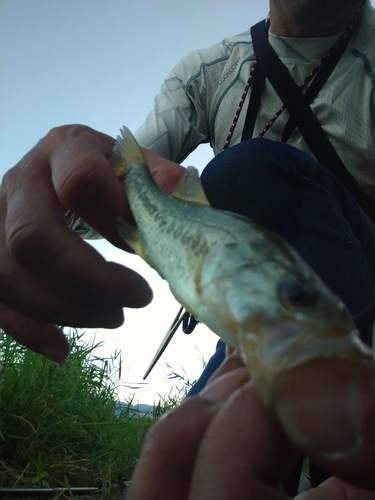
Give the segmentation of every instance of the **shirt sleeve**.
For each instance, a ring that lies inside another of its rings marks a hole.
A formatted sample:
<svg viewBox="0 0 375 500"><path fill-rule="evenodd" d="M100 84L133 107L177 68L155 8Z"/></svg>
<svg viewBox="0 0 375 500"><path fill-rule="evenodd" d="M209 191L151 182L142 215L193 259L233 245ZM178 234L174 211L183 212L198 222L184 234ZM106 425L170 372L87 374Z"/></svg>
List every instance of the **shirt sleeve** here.
<svg viewBox="0 0 375 500"><path fill-rule="evenodd" d="M210 69L212 58L219 49L219 45L203 50L197 50L190 53L179 62L164 81L159 93L155 98L153 110L149 113L144 123L137 131L135 135L141 146L152 150L166 158L180 163L201 143L210 142L209 119L209 107L208 103L206 79Z"/></svg>

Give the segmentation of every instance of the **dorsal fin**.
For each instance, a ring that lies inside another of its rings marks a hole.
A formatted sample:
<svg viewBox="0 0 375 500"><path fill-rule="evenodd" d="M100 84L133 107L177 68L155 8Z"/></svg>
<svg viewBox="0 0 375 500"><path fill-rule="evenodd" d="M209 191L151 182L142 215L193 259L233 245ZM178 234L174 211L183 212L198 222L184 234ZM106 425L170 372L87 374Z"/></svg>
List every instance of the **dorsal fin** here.
<svg viewBox="0 0 375 500"><path fill-rule="evenodd" d="M199 204L211 206L206 196L201 183L198 170L194 167L190 167L192 166L186 168L185 172L183 173L175 187L172 196L176 198L181 200Z"/></svg>
<svg viewBox="0 0 375 500"><path fill-rule="evenodd" d="M116 175L118 176L125 173L129 165L140 165L147 166L147 161L140 147L130 130L125 126L123 126L120 131L121 135L117 137L116 143L110 160L114 169Z"/></svg>

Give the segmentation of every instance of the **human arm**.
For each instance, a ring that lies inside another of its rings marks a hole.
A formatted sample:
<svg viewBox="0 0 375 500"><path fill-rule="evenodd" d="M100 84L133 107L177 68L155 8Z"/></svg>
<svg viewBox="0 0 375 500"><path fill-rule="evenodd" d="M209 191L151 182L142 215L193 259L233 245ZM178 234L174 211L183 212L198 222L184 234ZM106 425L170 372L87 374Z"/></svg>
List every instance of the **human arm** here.
<svg viewBox="0 0 375 500"><path fill-rule="evenodd" d="M149 432L131 484L127 500L212 500L288 500L280 485L290 471L299 452L308 451L314 462L340 478L333 477L317 488L304 494L303 500L375 500L375 477L374 473L375 449L374 423L375 419L375 364L361 361L357 367L362 374L364 409L361 420L363 432L361 448L354 455L337 460L329 460L319 455L319 450L307 450L293 444L276 421L265 411L248 379L242 363L238 356L233 355L228 357L200 395L188 399L157 422ZM323 413L315 423L317 432L326 433Z"/></svg>
<svg viewBox="0 0 375 500"><path fill-rule="evenodd" d="M68 228L65 214L69 211L81 218L112 243L122 249L128 249L117 232L116 217L130 218L130 212L121 184L114 174L109 160L114 146L113 138L84 126L71 125L53 129L12 169L4 176L0 189L0 327L20 343L56 361L63 361L69 353L68 342L56 325L114 328L123 323L123 307L143 307L151 301L152 293L146 282L137 274L119 264L108 262L94 249ZM161 164L169 166L169 174L164 173L158 156L149 154L150 168L163 189L170 190L183 171L182 167L162 160Z"/></svg>
<svg viewBox="0 0 375 500"><path fill-rule="evenodd" d="M200 144L210 142L213 138L213 126L221 94L219 93L218 80L225 65L225 60L228 55L228 49L222 44L217 44L202 50L195 50L184 56L171 71L164 81L159 92L155 97L153 107L142 126L135 132L135 136L140 145L156 152L161 156L180 163Z"/></svg>

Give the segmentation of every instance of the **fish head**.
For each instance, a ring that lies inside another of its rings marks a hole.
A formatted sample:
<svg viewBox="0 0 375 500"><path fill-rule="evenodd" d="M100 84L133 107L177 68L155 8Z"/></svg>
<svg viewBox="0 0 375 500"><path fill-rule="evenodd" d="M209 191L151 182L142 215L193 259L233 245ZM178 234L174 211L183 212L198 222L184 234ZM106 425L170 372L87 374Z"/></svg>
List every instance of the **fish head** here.
<svg viewBox="0 0 375 500"><path fill-rule="evenodd" d="M306 264L301 262L286 272L277 284L274 297L274 310L264 309L248 317L241 325L238 332L239 343L243 357L264 404L268 407L272 407L274 400L274 393L279 376L299 366L312 360L333 358L340 359L352 359L364 357L372 357L372 352L360 339L358 331L348 310L341 299L331 291Z"/></svg>
<svg viewBox="0 0 375 500"><path fill-rule="evenodd" d="M228 329L236 339L252 379L266 407L272 405L274 384L280 374L312 359L333 357L340 358L369 356L371 351L361 342L356 328L350 314L340 298L331 291L308 265L291 248L288 252L277 250L274 256L267 252L256 255L252 246L240 243L216 247L212 254L208 254L201 273L200 288L210 313Z"/></svg>

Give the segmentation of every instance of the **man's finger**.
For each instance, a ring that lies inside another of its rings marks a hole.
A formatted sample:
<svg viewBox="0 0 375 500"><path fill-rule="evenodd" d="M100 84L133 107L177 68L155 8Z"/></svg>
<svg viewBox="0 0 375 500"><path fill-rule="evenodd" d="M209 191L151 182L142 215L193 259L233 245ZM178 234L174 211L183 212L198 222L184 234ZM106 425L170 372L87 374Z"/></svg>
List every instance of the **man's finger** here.
<svg viewBox="0 0 375 500"><path fill-rule="evenodd" d="M194 497L189 497L190 484L199 447L204 434L228 395L242 385L247 377L235 370L222 375L223 389L220 393L219 387L214 387L210 396L204 397L199 395L187 399L167 414L152 427L148 434L130 487L128 500L148 500L152 499L165 500L186 500ZM212 402L213 395L217 403ZM206 390L210 390L209 385Z"/></svg>
<svg viewBox="0 0 375 500"><path fill-rule="evenodd" d="M51 276L36 272L18 264L7 251L4 240L4 234L0 232L0 302L18 312L36 320L70 326L101 327L114 328L120 326L123 321L123 307L137 307L147 304L151 298L152 293L147 283L134 272L114 263L108 263L90 246L72 234L77 239L75 252L79 253L83 245L83 253L77 260L83 265L89 261L95 261L97 266L91 269L92 278L89 270L82 270L76 262L74 252L68 249L70 260L66 258L61 261L61 255L57 256L55 263L49 264L53 272ZM86 262L83 258L88 255ZM88 277L84 279L87 271Z"/></svg>
<svg viewBox="0 0 375 500"><path fill-rule="evenodd" d="M102 256L67 227L65 216L66 208L61 203L51 184L50 176L44 171L49 168L45 158L38 156L33 160L39 163L33 168L20 167L7 175L4 184L0 210L5 218L6 233L0 247L8 250L11 259L15 259L18 264L51 282L59 289L80 301L93 301L100 307L117 307L121 306L140 307L149 303L151 299L150 289L140 276L115 264L108 264ZM29 166L37 152L31 151L26 163ZM8 274L14 272L8 267ZM119 184L114 175L114 183ZM2 274L6 276L6 268ZM29 190L32 184L34 190Z"/></svg>
<svg viewBox="0 0 375 500"><path fill-rule="evenodd" d="M366 490L351 485L342 481L336 477L331 477L323 483L320 486L302 494L297 496L294 500L375 500L375 491Z"/></svg>
<svg viewBox="0 0 375 500"><path fill-rule="evenodd" d="M374 471L375 453L375 363L369 360L338 360L329 359L312 361L286 374L280 382L276 406L277 411L283 426L291 440L320 467L352 484L375 490L375 475Z"/></svg>
<svg viewBox="0 0 375 500"><path fill-rule="evenodd" d="M127 220L130 216L130 211L121 182L117 178L109 161L112 154L115 141L111 137L84 126L79 125L58 128L49 134L52 145L52 151L49 162L53 187L59 201L65 208L78 215L104 237L120 248L126 249L127 247L119 235L116 221L119 216ZM66 143L70 147L60 147Z"/></svg>
<svg viewBox="0 0 375 500"><path fill-rule="evenodd" d="M286 477L297 457L297 453L288 441L285 435L276 422L271 419L264 409L251 384L249 383L237 390L226 402L211 423L203 438L197 458L192 482L191 499L200 500L211 498L218 500L231 500L235 499L248 500L255 499L280 500L286 498L280 489L279 485Z"/></svg>
<svg viewBox="0 0 375 500"><path fill-rule="evenodd" d="M70 351L69 342L61 330L56 326L51 324L47 324L33 320L22 315L10 308L0 304L0 328L9 335L16 341L22 345L56 362L61 363L68 357Z"/></svg>

